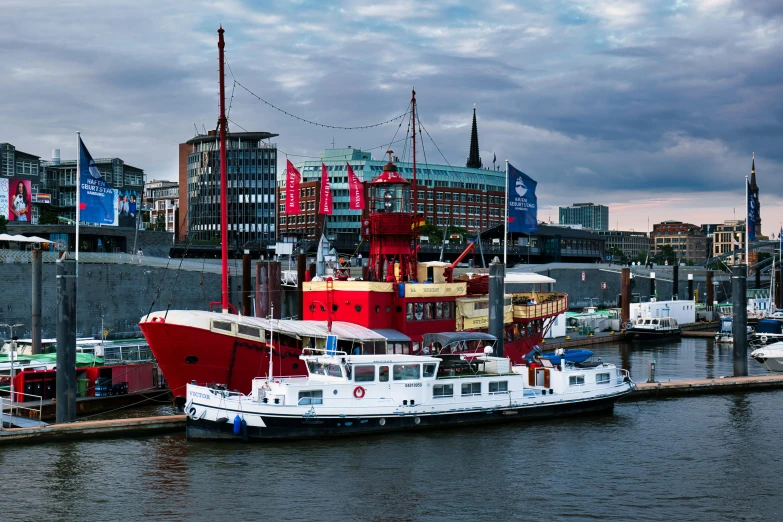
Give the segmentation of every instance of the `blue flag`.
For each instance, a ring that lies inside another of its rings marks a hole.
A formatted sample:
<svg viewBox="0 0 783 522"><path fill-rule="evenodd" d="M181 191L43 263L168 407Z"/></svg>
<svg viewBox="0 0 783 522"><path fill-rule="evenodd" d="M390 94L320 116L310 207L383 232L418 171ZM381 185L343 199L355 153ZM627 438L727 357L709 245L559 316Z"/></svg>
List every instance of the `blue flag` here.
<svg viewBox="0 0 783 522"><path fill-rule="evenodd" d="M112 188L110 184L101 175L93 159L80 137L79 139L80 171L80 221L108 225L118 225L118 191Z"/></svg>
<svg viewBox="0 0 783 522"><path fill-rule="evenodd" d="M508 164L508 192L507 196L508 214L508 230L511 232L532 232L537 230L537 198L535 192L537 186L537 182L519 170Z"/></svg>
<svg viewBox="0 0 783 522"><path fill-rule="evenodd" d="M755 195L748 184L747 193L748 193L747 202L747 237L749 242L753 242L756 241L755 229L757 220L757 214L758 204L757 195Z"/></svg>

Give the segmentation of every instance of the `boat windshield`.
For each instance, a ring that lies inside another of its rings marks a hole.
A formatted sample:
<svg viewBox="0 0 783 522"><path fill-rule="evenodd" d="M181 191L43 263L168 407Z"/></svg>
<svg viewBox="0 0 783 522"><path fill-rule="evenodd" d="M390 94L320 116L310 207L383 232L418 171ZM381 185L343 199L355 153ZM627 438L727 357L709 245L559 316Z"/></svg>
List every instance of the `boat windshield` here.
<svg viewBox="0 0 783 522"><path fill-rule="evenodd" d="M323 363L315 361L308 361L308 370L311 375L324 375L334 377L343 377L341 366L338 364Z"/></svg>

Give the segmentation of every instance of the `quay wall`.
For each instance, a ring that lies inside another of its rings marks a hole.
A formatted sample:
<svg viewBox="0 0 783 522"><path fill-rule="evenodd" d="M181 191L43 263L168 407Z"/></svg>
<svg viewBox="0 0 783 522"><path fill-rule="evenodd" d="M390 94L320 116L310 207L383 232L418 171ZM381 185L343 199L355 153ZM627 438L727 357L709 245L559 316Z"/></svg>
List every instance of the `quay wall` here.
<svg viewBox="0 0 783 522"><path fill-rule="evenodd" d="M170 309L209 309L209 302L220 300L220 274L141 265L80 262L77 295L77 332L79 336L99 336L103 317L104 328L112 331L111 336L141 335L137 324L141 317L152 311ZM28 263L0 263L0 323L24 324L14 333L21 338L30 338L32 289L31 282L32 265ZM44 338L56 338L56 284L54 263L44 263L42 278L42 334ZM241 273L229 278L230 303L241 305ZM4 339L8 334L7 330L0 333Z"/></svg>

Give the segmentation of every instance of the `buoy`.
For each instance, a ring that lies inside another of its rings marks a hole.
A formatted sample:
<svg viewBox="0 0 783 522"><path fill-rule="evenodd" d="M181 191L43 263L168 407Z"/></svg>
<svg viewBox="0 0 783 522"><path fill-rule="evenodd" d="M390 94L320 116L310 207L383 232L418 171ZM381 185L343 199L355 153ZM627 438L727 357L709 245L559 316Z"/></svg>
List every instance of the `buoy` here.
<svg viewBox="0 0 783 522"><path fill-rule="evenodd" d="M242 420L240 416L236 415L233 422L233 431L234 435L240 435L242 430Z"/></svg>

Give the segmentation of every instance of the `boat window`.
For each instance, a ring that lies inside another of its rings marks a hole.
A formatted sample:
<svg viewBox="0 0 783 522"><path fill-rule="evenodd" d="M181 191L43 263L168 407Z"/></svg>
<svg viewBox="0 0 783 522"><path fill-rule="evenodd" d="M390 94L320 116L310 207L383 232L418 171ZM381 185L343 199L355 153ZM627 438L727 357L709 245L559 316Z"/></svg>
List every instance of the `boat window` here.
<svg viewBox="0 0 783 522"><path fill-rule="evenodd" d="M238 333L242 335L250 336L258 338L260 337L260 328L252 327L240 324L238 327Z"/></svg>
<svg viewBox="0 0 783 522"><path fill-rule="evenodd" d="M216 329L225 331L230 332L232 331L232 323L228 322L218 321L212 321L212 325L213 329Z"/></svg>
<svg viewBox="0 0 783 522"><path fill-rule="evenodd" d="M424 364L423 375L423 377L433 377L435 374L436 368L436 364Z"/></svg>
<svg viewBox="0 0 783 522"><path fill-rule="evenodd" d="M379 373L379 381L382 382L388 382L389 380L389 367L387 366L381 366L380 365L378 375Z"/></svg>
<svg viewBox="0 0 783 522"><path fill-rule="evenodd" d="M321 363L314 361L307 361L308 368L311 375L324 375L336 377L343 377L340 365L336 364Z"/></svg>
<svg viewBox="0 0 783 522"><path fill-rule="evenodd" d="M304 391L300 391L299 396L298 405L318 405L323 404L323 394L322 390L308 390Z"/></svg>
<svg viewBox="0 0 783 522"><path fill-rule="evenodd" d="M655 318L652 322L653 325L656 325L660 322L656 319Z"/></svg>
<svg viewBox="0 0 783 522"><path fill-rule="evenodd" d="M375 380L375 365L363 365L359 366L357 365L354 369L355 374L354 378L355 382L371 382Z"/></svg>
<svg viewBox="0 0 783 522"><path fill-rule="evenodd" d="M420 378L420 372L421 366L418 364L405 364L401 365L393 365L393 378L395 381L400 380L416 380Z"/></svg>
<svg viewBox="0 0 783 522"><path fill-rule="evenodd" d="M442 385L433 385L433 398L444 397L453 397L453 384L444 384Z"/></svg>
<svg viewBox="0 0 783 522"><path fill-rule="evenodd" d="M609 383L610 381L610 377L609 373L600 373L596 375L596 383L598 384L602 384Z"/></svg>
<svg viewBox="0 0 783 522"><path fill-rule="evenodd" d="M461 395L465 396L476 395L481 395L481 382L474 382L472 383L463 383L461 387Z"/></svg>
<svg viewBox="0 0 783 522"><path fill-rule="evenodd" d="M504 393L508 392L508 381L500 381L496 382L489 382L489 394L496 393Z"/></svg>
<svg viewBox="0 0 783 522"><path fill-rule="evenodd" d="M536 397L542 394L539 390L535 390L527 388L523 390L523 397Z"/></svg>
<svg viewBox="0 0 783 522"><path fill-rule="evenodd" d="M346 376L347 380L351 380L352 378L352 364L349 363L345 365Z"/></svg>
<svg viewBox="0 0 783 522"><path fill-rule="evenodd" d="M584 385L585 379L584 380L584 375L577 375L573 376L569 376L569 385L573 386Z"/></svg>

